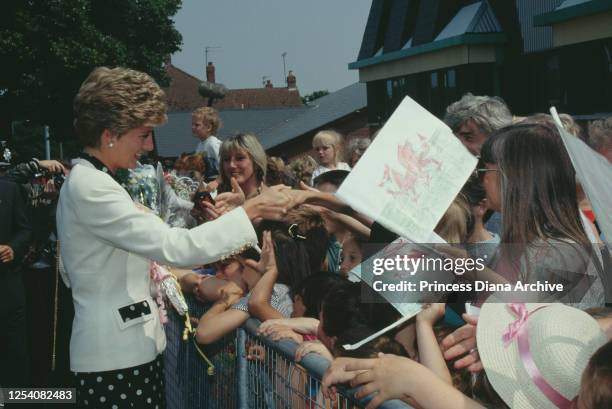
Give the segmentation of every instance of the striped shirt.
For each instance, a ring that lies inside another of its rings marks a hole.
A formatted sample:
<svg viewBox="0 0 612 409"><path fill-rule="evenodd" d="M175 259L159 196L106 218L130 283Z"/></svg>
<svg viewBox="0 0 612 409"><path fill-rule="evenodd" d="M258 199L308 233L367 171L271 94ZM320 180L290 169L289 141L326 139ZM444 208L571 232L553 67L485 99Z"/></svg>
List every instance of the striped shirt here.
<svg viewBox="0 0 612 409"><path fill-rule="evenodd" d="M270 302L271 306L286 318L290 317L293 310L293 305L288 285L283 284L274 284ZM248 313L248 301L251 293L249 292L246 296L242 297L238 302L229 308L243 311Z"/></svg>

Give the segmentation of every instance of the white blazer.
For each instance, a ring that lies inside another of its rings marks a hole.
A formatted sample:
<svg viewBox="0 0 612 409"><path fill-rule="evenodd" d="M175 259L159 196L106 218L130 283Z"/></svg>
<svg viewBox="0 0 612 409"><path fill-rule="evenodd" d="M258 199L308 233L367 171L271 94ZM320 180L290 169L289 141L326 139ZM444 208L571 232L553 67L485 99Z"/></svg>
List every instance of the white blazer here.
<svg viewBox="0 0 612 409"><path fill-rule="evenodd" d="M242 208L236 209L216 220L192 229L171 228L155 215L138 209L127 192L109 175L97 169L86 160L79 159L62 187L57 212L57 225L61 247L61 259L72 294L75 310L70 347L71 370L78 372L99 372L133 367L152 361L164 350L166 343L164 332L159 320L157 306L150 293L151 282L149 274L149 260L176 266L193 266L212 262L248 247L258 241L250 220Z"/></svg>

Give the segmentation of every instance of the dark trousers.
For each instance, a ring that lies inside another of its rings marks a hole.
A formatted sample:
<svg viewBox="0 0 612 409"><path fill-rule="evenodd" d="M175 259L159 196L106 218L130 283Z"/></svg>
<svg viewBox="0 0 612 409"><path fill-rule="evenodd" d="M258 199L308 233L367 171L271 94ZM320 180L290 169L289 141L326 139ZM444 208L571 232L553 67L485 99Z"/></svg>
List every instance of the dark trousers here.
<svg viewBox="0 0 612 409"><path fill-rule="evenodd" d="M29 387L29 360L27 348L26 323L26 312L23 280L20 272L9 272L0 270L0 386L5 387Z"/></svg>

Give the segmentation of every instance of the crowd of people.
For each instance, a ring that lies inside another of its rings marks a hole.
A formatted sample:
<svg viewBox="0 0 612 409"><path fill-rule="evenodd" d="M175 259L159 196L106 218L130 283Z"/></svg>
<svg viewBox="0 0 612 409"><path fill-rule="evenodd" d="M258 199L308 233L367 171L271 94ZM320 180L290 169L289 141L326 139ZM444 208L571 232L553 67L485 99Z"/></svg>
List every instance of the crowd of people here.
<svg viewBox="0 0 612 409"><path fill-rule="evenodd" d="M595 409L612 407L612 311L609 302L611 268L609 249L551 116L542 114L516 118L500 98L468 94L448 107L443 120L478 161L478 165L434 230L449 245L469 245L473 256L486 253L490 272L506 282L534 282L545 279L570 281L577 289L547 303L506 302L495 294L446 294L437 303L427 303L415 317L355 349L345 348L396 322L402 314L352 273L369 257L367 243L391 243L399 236L351 207L334 195L372 141L361 137L347 141L335 130L322 130L312 138L313 153L289 160L267 156L258 139L266 135L239 134L220 141L215 135L222 125L218 113L208 106L192 112L192 133L199 141L195 151L163 164L144 164L147 152L153 151L152 131L167 120L163 90L147 74L123 68L97 68L86 78L74 100L74 127L84 152L69 164L36 160L10 168L0 180L0 290L3 297L2 326L9 329L2 342L1 386L27 386L23 288L19 272L33 232L19 185L28 184L37 172L62 175L40 185L50 199L57 197L56 235L60 242L59 269L74 306L70 345L70 365L79 407L112 408L161 408L165 406L163 365L165 308L170 308L161 296L159 265L176 278L183 292L211 306L204 315L194 318L194 338L200 344L213 344L252 317L261 321L259 333L274 340L289 339L298 344L295 362L313 352L331 363L313 399L333 405L336 385L361 386L355 397L373 396L366 407L375 408L388 399L401 399L416 408L545 407ZM593 121L586 132L568 115L561 115L566 128L612 163L612 118ZM479 307L465 313L466 302ZM53 226L38 235L47 239Z"/></svg>

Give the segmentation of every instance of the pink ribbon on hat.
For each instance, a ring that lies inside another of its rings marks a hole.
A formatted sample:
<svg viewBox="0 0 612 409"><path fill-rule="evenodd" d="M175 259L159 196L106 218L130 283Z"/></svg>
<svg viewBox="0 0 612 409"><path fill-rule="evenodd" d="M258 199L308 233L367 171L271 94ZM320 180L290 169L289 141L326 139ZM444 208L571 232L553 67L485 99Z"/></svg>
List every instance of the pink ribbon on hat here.
<svg viewBox="0 0 612 409"><path fill-rule="evenodd" d="M529 348L528 327L526 324L530 316L546 306L540 307L529 313L524 303L511 303L507 305L512 312L517 316L516 320L510 324L504 333L502 338L506 348L512 343L514 339L517 339L518 351L524 367L533 382L544 395L556 406L560 409L571 409L573 401L567 399L552 387L545 379L539 370L534 360Z"/></svg>

